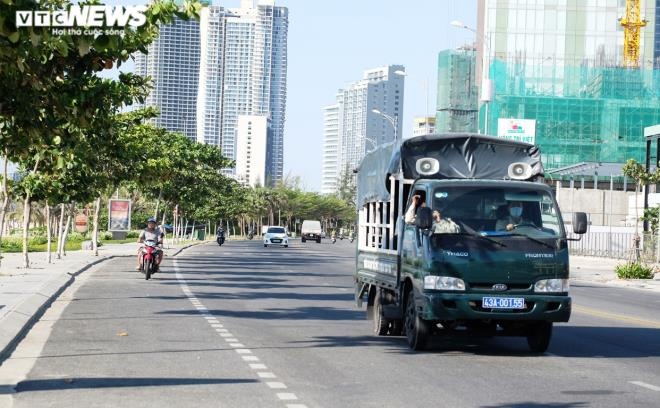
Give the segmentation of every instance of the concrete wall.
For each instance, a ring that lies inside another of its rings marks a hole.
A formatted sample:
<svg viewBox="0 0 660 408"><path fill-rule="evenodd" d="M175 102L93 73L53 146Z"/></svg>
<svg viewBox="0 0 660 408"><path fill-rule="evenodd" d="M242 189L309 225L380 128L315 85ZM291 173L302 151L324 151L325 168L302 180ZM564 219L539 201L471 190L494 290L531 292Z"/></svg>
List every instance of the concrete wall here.
<svg viewBox="0 0 660 408"><path fill-rule="evenodd" d="M588 213L592 225L607 225L618 226L629 226L634 225L635 211L634 205L635 199L635 193L631 192L585 189L557 188L556 197L558 202L565 222L570 223L572 218L572 213L579 211ZM638 204L640 208L639 215L641 217L643 213L643 194L639 193L638 200Z"/></svg>

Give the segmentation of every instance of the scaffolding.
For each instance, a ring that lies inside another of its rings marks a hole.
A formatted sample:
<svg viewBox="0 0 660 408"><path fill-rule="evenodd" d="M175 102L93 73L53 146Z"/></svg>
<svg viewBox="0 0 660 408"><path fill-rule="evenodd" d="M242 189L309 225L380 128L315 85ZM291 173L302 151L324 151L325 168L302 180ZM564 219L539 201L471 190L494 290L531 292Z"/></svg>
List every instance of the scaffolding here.
<svg viewBox="0 0 660 408"><path fill-rule="evenodd" d="M488 134L497 134L497 118L532 119L536 121L536 142L543 153L543 163L546 170L556 169L582 162L593 162L624 163L631 158L643 163L645 156L644 128L660 122L660 70L619 68L588 63L584 63L579 66L567 66L560 62L552 65L551 70L495 59L490 65L490 74L495 84L495 98L490 107Z"/></svg>
<svg viewBox="0 0 660 408"><path fill-rule="evenodd" d="M438 87L437 98L436 133L457 132L476 132L478 128L478 119L477 90L475 76L476 52L472 49L446 50L438 54Z"/></svg>

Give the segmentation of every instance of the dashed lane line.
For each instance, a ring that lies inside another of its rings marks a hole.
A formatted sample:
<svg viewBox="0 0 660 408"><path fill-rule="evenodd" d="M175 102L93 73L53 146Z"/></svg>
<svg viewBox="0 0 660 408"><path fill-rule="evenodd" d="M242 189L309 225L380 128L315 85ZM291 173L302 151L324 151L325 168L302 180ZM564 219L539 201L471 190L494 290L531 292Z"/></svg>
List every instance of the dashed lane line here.
<svg viewBox="0 0 660 408"><path fill-rule="evenodd" d="M231 333L224 326L193 294L180 272L176 259L174 265L176 276L183 292L200 314L216 332L231 347L242 357L243 361L247 362L252 370L257 370L256 373L259 378L263 380L274 380L278 378L272 371L267 371L267 367L264 363L259 363L259 358L253 354L251 350L238 340L238 338ZM288 392L277 392L276 397L281 401L297 401L298 397L294 393ZM278 381L263 381L271 390L284 390L289 388L285 383ZM286 408L308 408L303 404L287 404Z"/></svg>
<svg viewBox="0 0 660 408"><path fill-rule="evenodd" d="M640 381L629 381L629 383L648 389L653 391L660 392L660 387Z"/></svg>

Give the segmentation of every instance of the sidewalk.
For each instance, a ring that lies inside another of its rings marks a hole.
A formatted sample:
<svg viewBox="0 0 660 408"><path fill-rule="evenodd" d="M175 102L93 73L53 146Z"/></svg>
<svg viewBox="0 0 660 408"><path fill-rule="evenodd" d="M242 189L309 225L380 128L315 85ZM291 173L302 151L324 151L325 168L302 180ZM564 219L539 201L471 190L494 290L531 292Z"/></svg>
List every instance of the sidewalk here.
<svg viewBox="0 0 660 408"><path fill-rule="evenodd" d="M580 282L589 282L618 287L624 287L648 290L660 293L660 273L656 273L655 279L647 280L635 280L619 279L615 272L615 267L626 262L625 260L619 259L578 256L570 256L570 277L571 281Z"/></svg>
<svg viewBox="0 0 660 408"><path fill-rule="evenodd" d="M70 251L59 261L54 253L51 264L46 263L46 252L29 253L31 268L27 269L22 268L22 253L3 253L0 268L0 363L9 356L13 349L55 299L72 283L77 275L97 264L114 257L134 257L137 252L137 243L107 244L100 247L98 257L93 256L92 250ZM175 256L184 249L205 241L165 246L165 256Z"/></svg>

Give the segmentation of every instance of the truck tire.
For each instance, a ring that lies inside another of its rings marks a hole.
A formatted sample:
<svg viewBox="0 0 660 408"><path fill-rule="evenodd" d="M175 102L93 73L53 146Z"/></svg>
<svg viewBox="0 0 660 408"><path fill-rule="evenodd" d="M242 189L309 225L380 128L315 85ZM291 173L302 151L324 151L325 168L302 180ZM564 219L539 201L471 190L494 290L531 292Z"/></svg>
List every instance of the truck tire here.
<svg viewBox="0 0 660 408"><path fill-rule="evenodd" d="M408 293L406 299L406 307L404 321L405 330L408 344L411 349L416 351L425 350L431 331L430 323L420 318L416 308L414 296L414 290L411 288Z"/></svg>
<svg viewBox="0 0 660 408"><path fill-rule="evenodd" d="M387 335L389 327L390 322L383 316L382 304L381 299L381 290L377 288L375 299L374 297L373 322L373 330L376 335L382 336Z"/></svg>
<svg viewBox="0 0 660 408"><path fill-rule="evenodd" d="M541 322L537 323L531 324L527 327L527 336L526 336L529 347L532 352L538 353L542 353L546 351L549 345L552 333L553 323L551 322Z"/></svg>
<svg viewBox="0 0 660 408"><path fill-rule="evenodd" d="M403 324L403 320L399 319L395 319L391 321L390 326L390 330L389 334L392 336L401 336L403 333L403 328L404 328Z"/></svg>
<svg viewBox="0 0 660 408"><path fill-rule="evenodd" d="M302 241L303 244L304 242L305 244L306 240L303 236Z"/></svg>
<svg viewBox="0 0 660 408"><path fill-rule="evenodd" d="M321 238L319 238L315 241L319 244L321 243Z"/></svg>

